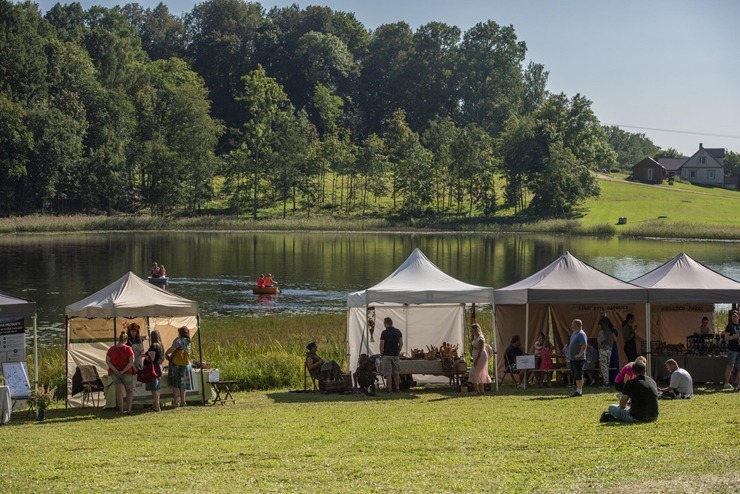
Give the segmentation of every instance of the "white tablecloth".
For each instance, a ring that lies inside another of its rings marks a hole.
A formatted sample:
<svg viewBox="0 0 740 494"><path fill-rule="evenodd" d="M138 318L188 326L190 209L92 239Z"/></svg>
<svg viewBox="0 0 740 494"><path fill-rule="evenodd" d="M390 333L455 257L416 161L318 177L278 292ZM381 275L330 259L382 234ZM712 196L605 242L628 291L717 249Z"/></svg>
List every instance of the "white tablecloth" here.
<svg viewBox="0 0 740 494"><path fill-rule="evenodd" d="M4 424L10 421L12 408L12 402L11 398L10 389L8 386L0 386L0 424Z"/></svg>

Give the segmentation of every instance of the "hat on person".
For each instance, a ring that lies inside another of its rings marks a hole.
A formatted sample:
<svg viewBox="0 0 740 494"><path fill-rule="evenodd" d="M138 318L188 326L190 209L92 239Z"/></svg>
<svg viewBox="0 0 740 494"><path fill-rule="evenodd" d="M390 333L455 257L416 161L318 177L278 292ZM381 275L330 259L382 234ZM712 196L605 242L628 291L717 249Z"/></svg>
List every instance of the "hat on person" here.
<svg viewBox="0 0 740 494"><path fill-rule="evenodd" d="M316 347L317 345L315 341L312 341L307 344L306 349L310 351L312 349Z"/></svg>

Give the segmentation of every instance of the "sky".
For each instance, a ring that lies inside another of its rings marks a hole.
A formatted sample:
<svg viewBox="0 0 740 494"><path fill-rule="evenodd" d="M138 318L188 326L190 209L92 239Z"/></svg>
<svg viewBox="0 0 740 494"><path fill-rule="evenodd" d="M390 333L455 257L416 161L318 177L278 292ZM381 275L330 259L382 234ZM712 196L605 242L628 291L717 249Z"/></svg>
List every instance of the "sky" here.
<svg viewBox="0 0 740 494"><path fill-rule="evenodd" d="M459 27L463 32L480 22L492 20L501 25L512 25L519 39L527 44L527 59L544 65L549 72L548 88L552 93L582 94L593 102L592 108L603 124L620 126L623 130L644 134L662 148L674 148L688 156L696 152L700 143L709 148L724 148L740 153L740 0L628 0L614 1L568 0L319 0L311 2L267 1L260 2L265 9L273 7L320 5L339 11L352 12L367 29L372 30L383 24L405 21L415 30L426 23L437 21ZM197 2L192 0L165 0L170 12L178 16L190 11ZM127 0L81 0L82 7L124 5ZM57 0L42 0L38 3L45 13ZM143 7L153 7L161 0L138 0Z"/></svg>

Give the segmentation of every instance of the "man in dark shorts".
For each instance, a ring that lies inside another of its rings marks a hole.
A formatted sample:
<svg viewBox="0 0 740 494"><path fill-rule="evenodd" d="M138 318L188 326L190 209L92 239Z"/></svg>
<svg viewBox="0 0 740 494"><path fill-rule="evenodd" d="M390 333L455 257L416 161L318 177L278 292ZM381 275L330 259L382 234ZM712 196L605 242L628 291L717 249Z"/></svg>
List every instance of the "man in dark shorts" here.
<svg viewBox="0 0 740 494"><path fill-rule="evenodd" d="M568 355L572 374L576 384L576 391L569 396L573 397L581 397L583 392L583 370L586 360L587 338L585 333L582 328L583 324L580 319L573 319L571 327L572 333L568 345Z"/></svg>
<svg viewBox="0 0 740 494"><path fill-rule="evenodd" d="M382 373L385 377L387 390L389 392L393 391L397 392L400 391L400 365L399 358L403 345L403 339L401 331L394 327L392 319L387 316L384 320L385 328L381 334L380 338L381 368Z"/></svg>
<svg viewBox="0 0 740 494"><path fill-rule="evenodd" d="M657 386L654 380L645 374L646 368L644 363L637 359L631 367L635 377L625 383L619 405L610 405L608 409L609 413L615 420L628 423L652 422L658 419L658 393Z"/></svg>

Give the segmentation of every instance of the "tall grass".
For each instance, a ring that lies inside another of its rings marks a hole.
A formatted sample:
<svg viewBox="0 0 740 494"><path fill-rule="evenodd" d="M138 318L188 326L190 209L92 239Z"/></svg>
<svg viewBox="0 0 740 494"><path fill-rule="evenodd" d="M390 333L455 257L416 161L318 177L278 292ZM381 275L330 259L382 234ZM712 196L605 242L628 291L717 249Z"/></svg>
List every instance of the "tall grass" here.
<svg viewBox="0 0 740 494"><path fill-rule="evenodd" d="M286 219L277 218L253 220L229 216L201 216L189 218L161 217L132 215L98 216L75 215L71 216L47 216L35 215L19 217L0 218L0 233L46 233L88 231L193 230L227 230L231 231L250 230L291 231L369 231L394 227L392 223L385 219L349 217L341 218L325 215L318 215L310 217L300 216L292 216Z"/></svg>

